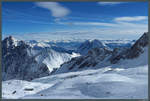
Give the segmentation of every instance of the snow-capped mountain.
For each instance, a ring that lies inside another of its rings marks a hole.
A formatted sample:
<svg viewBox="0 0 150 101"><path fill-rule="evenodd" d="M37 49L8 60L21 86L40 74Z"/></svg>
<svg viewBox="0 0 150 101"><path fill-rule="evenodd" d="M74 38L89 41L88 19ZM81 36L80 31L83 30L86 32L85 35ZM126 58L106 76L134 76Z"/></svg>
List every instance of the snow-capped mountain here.
<svg viewBox="0 0 150 101"><path fill-rule="evenodd" d="M42 50L40 49L46 48L50 48L56 51L57 52L69 53L70 55L72 52L76 52L73 50L70 49L72 48L68 49L63 45L61 47L61 45L60 41L59 43L55 43L50 41L41 41L29 40L31 41L26 41L28 45L29 44L32 48ZM62 43L62 44L66 44L64 43ZM58 44L59 44L59 45L58 46ZM67 43L67 45L68 45L68 44Z"/></svg>
<svg viewBox="0 0 150 101"><path fill-rule="evenodd" d="M3 80L15 79L30 80L41 77L49 75L53 70L55 68L59 68L61 64L65 62L70 60L73 56L74 57L79 55L75 53L71 54L70 54L63 52L58 52L54 50L50 47L46 46L42 44L39 45L39 43L34 45L28 44L26 42L17 40L10 36L10 37L5 38L2 42L2 71L3 77L2 75Z"/></svg>
<svg viewBox="0 0 150 101"><path fill-rule="evenodd" d="M28 55L28 50L31 50L31 47L24 42L22 41L17 41L13 38L11 36L7 38L5 38L2 42L2 78L3 80L7 80L16 78L19 79L30 80L34 78L41 77L49 75L49 73L48 69L46 65L42 63L40 64L38 64L36 60Z"/></svg>
<svg viewBox="0 0 150 101"><path fill-rule="evenodd" d="M133 61L139 61L141 58L140 55L145 57L146 58L144 62L141 60L142 62L143 63L139 62L139 65L146 65L148 60L148 55L147 57L148 49L148 33L144 33L132 46L133 47L125 48L116 48L112 51L106 48L94 48L90 50L89 50L87 54L79 57L73 58L69 61L63 64L56 72L56 74L59 73L74 71L84 70L90 68L100 68L109 66L114 67L115 67L117 62L120 60L122 60L121 64L118 66L123 67L120 65L122 65L126 62L127 62L131 63ZM131 66L126 66L129 67ZM88 41L87 43L89 43ZM125 63L127 64L129 63ZM128 60L130 61L127 61Z"/></svg>
<svg viewBox="0 0 150 101"><path fill-rule="evenodd" d="M87 40L82 43L81 44L77 49L77 53L78 52L83 55L85 55L89 52L88 51L94 48L106 48L110 50L112 50L116 48L120 48L118 49L124 48L128 48L132 46L135 42L135 40L100 40L94 39L96 40Z"/></svg>
<svg viewBox="0 0 150 101"><path fill-rule="evenodd" d="M89 41L91 40L87 40L80 45L77 50L77 52L78 52L83 55L85 55L89 52L88 51L94 48L106 48L105 44L104 44L98 40L94 39L96 40Z"/></svg>
<svg viewBox="0 0 150 101"><path fill-rule="evenodd" d="M92 68L95 67L100 63L105 63L105 62L108 58L108 57L112 56L110 54L113 52L105 48L94 48L90 50L87 54L88 55L81 55L83 56L73 58L69 61L63 64L56 72L56 73L60 73L73 71L84 70L88 68Z"/></svg>

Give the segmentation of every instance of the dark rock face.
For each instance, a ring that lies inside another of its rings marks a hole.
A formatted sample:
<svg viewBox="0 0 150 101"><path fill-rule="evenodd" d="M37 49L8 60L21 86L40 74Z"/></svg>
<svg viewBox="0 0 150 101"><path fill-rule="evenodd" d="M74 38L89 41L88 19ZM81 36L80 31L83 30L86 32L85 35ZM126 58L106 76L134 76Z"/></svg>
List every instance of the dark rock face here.
<svg viewBox="0 0 150 101"><path fill-rule="evenodd" d="M94 48L90 50L87 55L74 58L71 59L71 61L65 63L64 65L67 64L69 70L74 69L72 68L77 68L81 69L79 68L91 67L95 67L98 63L102 61L112 53L113 52L105 48Z"/></svg>
<svg viewBox="0 0 150 101"><path fill-rule="evenodd" d="M142 52L143 54L143 48L147 46L148 46L148 40L149 42L148 37L148 33L144 33L135 43L135 45L134 43L132 47L128 49L123 49L125 50L120 53L114 56L110 59L111 63L114 63L112 64L116 63L121 59L132 59L138 57Z"/></svg>
<svg viewBox="0 0 150 101"><path fill-rule="evenodd" d="M10 36L11 37L8 37L2 41L2 79L5 80L14 79L31 80L35 78L42 77L48 75L49 75L49 71L47 66L45 64L41 63L40 64L35 60L36 59L29 56L28 51L32 50L30 49L32 48L23 41L14 42L16 41Z"/></svg>
<svg viewBox="0 0 150 101"><path fill-rule="evenodd" d="M137 40L135 44L130 48L126 56L126 57L131 59L137 57L142 53L143 53L143 48L147 46L148 44L148 33L144 33L143 36L141 36L139 40Z"/></svg>
<svg viewBox="0 0 150 101"><path fill-rule="evenodd" d="M77 52L78 52L83 55L85 55L89 52L88 51L94 48L104 48L105 47L102 42L99 42L101 41L94 39L96 40L90 41L88 40L83 43L78 47Z"/></svg>

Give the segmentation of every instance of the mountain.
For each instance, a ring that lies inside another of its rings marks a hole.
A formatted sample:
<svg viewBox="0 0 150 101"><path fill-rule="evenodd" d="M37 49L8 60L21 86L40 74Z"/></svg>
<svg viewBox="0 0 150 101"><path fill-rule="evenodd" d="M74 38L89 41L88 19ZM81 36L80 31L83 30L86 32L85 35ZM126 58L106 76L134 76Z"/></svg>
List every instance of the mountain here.
<svg viewBox="0 0 150 101"><path fill-rule="evenodd" d="M2 41L2 79L5 80L14 79L14 78L26 80L30 80L34 78L41 77L49 75L48 67L44 64L43 63L39 64L38 64L36 60L28 55L28 51L32 48L23 41L17 41L12 37L11 36L6 38Z"/></svg>
<svg viewBox="0 0 150 101"><path fill-rule="evenodd" d="M108 48L94 48L90 50L89 50L87 54L85 55L81 55L83 56L73 58L69 61L65 63L62 65L61 66L56 72L56 74L59 73L68 72L72 71L85 70L85 68L93 68L98 66L100 66L98 65L102 63L104 66L105 62L106 60L107 62L108 58L109 56L110 58L112 51L107 49Z"/></svg>
<svg viewBox="0 0 150 101"><path fill-rule="evenodd" d="M95 48L99 48L97 47L103 48L101 47L106 47L112 50L116 48L128 48L132 46L135 42L137 40L124 40L126 39L122 40L100 40L94 39L96 40L85 40L87 41L82 40L78 41L69 40L63 41L65 40L61 41L57 41L45 40L38 41L32 40L27 41L27 43L36 48L49 47L50 47L54 50L58 52L66 52L70 54L73 52L77 52L83 55L87 54L90 49Z"/></svg>
<svg viewBox="0 0 150 101"><path fill-rule="evenodd" d="M94 48L104 48L104 47L110 50L112 50L116 48L120 49L124 48L128 48L132 46L135 42L137 40L100 40L94 39L96 40L86 40L85 42L81 43L81 45L77 48L77 52L83 55L85 55L89 52L88 51Z"/></svg>
<svg viewBox="0 0 150 101"><path fill-rule="evenodd" d="M6 38L2 41L2 76L3 80L15 79L28 80L32 80L32 79L41 77L49 75L53 70L54 68L58 68L63 63L70 60L73 57L78 56L76 53L70 54L63 52L58 52L54 50L50 47L48 47L44 45L44 47L40 45L39 44L39 43L35 45L34 46L23 41L20 41L15 39L11 36Z"/></svg>
<svg viewBox="0 0 150 101"><path fill-rule="evenodd" d="M58 47L65 48L63 49L75 51L77 48L78 47L83 43L79 41L71 41L63 42L65 41L61 41L59 42L49 42L49 44L52 44Z"/></svg>
<svg viewBox="0 0 150 101"><path fill-rule="evenodd" d="M144 33L132 46L133 47L129 47L131 48L125 50L119 54L116 54L116 56L114 56L110 59L111 63L116 63L121 59L132 59L137 57L144 52L144 47L148 47L148 33Z"/></svg>
<svg viewBox="0 0 150 101"><path fill-rule="evenodd" d="M54 43L49 41L44 42L46 41L39 41L31 40L26 42L28 43L28 44L35 49L39 49L40 50L44 48L50 48L57 52L62 52L64 53L73 54L71 53L76 51L70 49L66 49L65 46L61 46L59 41L59 46L58 44L57 46L58 43Z"/></svg>
<svg viewBox="0 0 150 101"><path fill-rule="evenodd" d="M96 40L89 41L91 40L87 40L80 45L77 50L77 52L83 55L85 55L89 52L88 51L94 48L106 48L106 47L103 43L98 40L94 39Z"/></svg>
<svg viewBox="0 0 150 101"><path fill-rule="evenodd" d="M56 72L56 74L60 73L76 71L85 70L91 68L95 68L110 67L117 68L115 67L125 68L138 66L135 64L135 61L139 63L136 63L139 65L146 65L148 60L148 55L147 57L148 49L148 33L144 33L131 47L125 48L116 48L112 51L107 48L103 47L104 48L99 48L99 47L89 50L87 54L79 57L73 58L69 61L63 64ZM90 44L91 45L87 40L85 47L87 47L84 49L89 49ZM142 61L143 59L141 58L145 57L144 61ZM123 61L120 61L121 60ZM139 62L140 61L142 62Z"/></svg>
<svg viewBox="0 0 150 101"><path fill-rule="evenodd" d="M43 48L45 49L42 49L40 53L38 53L38 54L35 59L37 59L35 60L39 63L43 62L42 63L46 64L46 65L49 69L50 72L54 71L53 70L53 69L58 68L59 68L61 64L67 61L71 60L71 59L73 56L73 54L63 53L65 52L61 53L63 52L57 52L52 49L47 48ZM40 51L38 50L33 50L36 51Z"/></svg>

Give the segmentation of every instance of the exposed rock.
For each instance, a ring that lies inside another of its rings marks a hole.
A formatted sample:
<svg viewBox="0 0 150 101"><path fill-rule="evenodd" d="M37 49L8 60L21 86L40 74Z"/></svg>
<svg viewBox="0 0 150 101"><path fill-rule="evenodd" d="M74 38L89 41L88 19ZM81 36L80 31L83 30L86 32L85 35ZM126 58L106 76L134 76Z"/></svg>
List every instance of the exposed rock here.
<svg viewBox="0 0 150 101"><path fill-rule="evenodd" d="M103 43L98 40L94 39L96 40L90 41L88 40L83 43L78 47L77 52L78 52L83 55L86 55L87 54L89 50L96 48L104 48L105 46Z"/></svg>
<svg viewBox="0 0 150 101"><path fill-rule="evenodd" d="M118 54L117 54L110 59L112 61L110 62L114 64L115 63L116 63L121 59L132 59L138 57L142 52L143 54L143 48L147 46L148 46L148 33L144 33L135 43L136 44L132 44L134 45L130 48L128 49L126 49Z"/></svg>
<svg viewBox="0 0 150 101"><path fill-rule="evenodd" d="M29 57L28 51L32 50L30 49L32 48L23 41L15 41L11 36L9 37L8 37L2 41L2 79L5 80L14 79L31 80L35 78L42 77L48 75L49 75L49 71L47 66L45 64L41 63L39 65L35 59L30 56Z"/></svg>
<svg viewBox="0 0 150 101"><path fill-rule="evenodd" d="M82 56L74 58L73 58L69 61L63 64L56 72L57 72L61 71L61 68L67 68L69 69L67 70L78 69L79 69L87 67L94 67L99 63L103 61L109 56L112 54L112 51L107 49L108 48L94 48L90 50L89 50L87 55Z"/></svg>

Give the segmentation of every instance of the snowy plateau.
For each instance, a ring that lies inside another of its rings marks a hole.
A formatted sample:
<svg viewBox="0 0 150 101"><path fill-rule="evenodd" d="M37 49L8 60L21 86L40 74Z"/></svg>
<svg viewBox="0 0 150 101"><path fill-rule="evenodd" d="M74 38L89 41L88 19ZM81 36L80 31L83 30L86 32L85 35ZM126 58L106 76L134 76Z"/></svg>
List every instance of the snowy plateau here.
<svg viewBox="0 0 150 101"><path fill-rule="evenodd" d="M11 36L5 38L2 42L2 98L5 99L147 99L148 97L148 33L144 33L139 39L135 40L87 40L83 42L61 42L41 41L37 41L33 40L27 41L17 40Z"/></svg>

